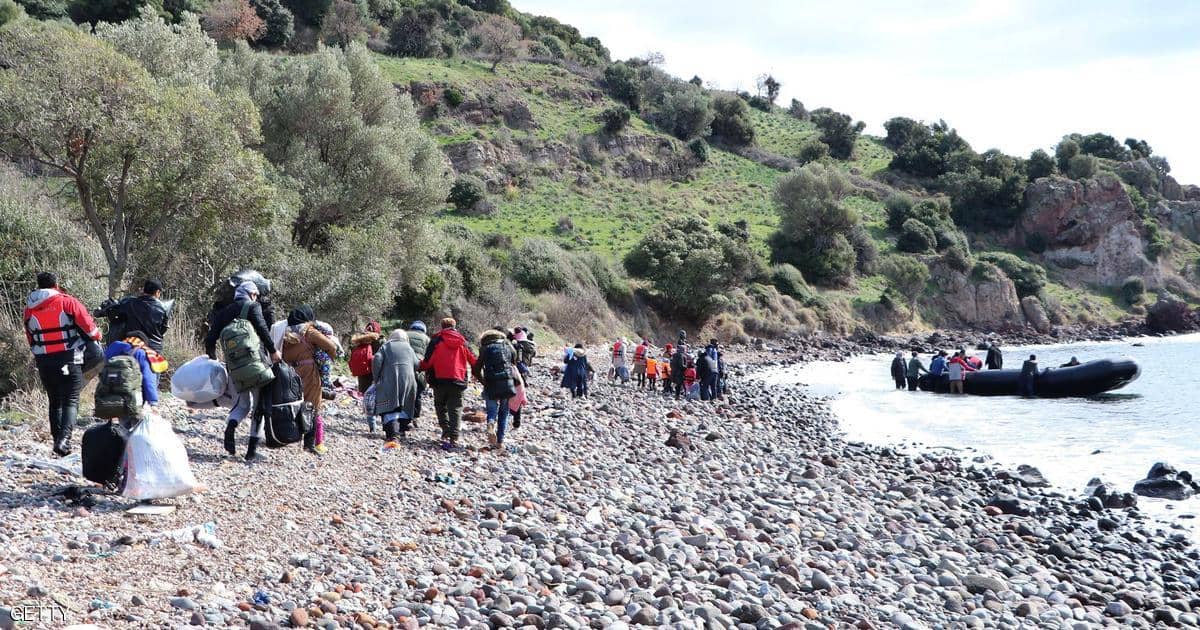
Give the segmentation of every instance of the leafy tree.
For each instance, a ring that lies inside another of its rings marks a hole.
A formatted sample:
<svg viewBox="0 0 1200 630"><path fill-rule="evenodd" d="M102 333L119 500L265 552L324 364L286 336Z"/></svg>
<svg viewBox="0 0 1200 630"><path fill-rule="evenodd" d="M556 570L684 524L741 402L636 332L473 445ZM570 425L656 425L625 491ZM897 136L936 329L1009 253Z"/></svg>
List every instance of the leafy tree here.
<svg viewBox="0 0 1200 630"><path fill-rule="evenodd" d="M495 72L499 64L516 56L518 43L521 37L520 29L516 24L506 18L496 15L489 15L471 30L472 36L478 40L478 51L492 60L491 71Z"/></svg>
<svg viewBox="0 0 1200 630"><path fill-rule="evenodd" d="M920 128L926 126L915 120L905 117L895 117L883 123L886 133L883 143L887 147L895 151L908 144L916 138L924 134L926 130Z"/></svg>
<svg viewBox="0 0 1200 630"><path fill-rule="evenodd" d="M788 109L788 113L795 118L801 120L809 120L809 113L802 102L794 98L793 98Z"/></svg>
<svg viewBox="0 0 1200 630"><path fill-rule="evenodd" d="M442 17L435 9L424 7L418 8L408 7L391 23L388 39L389 49L392 54L398 56L424 58L436 56L441 49L442 25Z"/></svg>
<svg viewBox="0 0 1200 630"><path fill-rule="evenodd" d="M1079 137L1078 141L1081 153L1095 156L1101 158L1116 160L1126 160L1129 156L1129 151L1111 135L1100 133L1095 133Z"/></svg>
<svg viewBox="0 0 1200 630"><path fill-rule="evenodd" d="M0 35L0 152L11 159L33 161L63 175L74 190L87 226L100 243L108 268L108 293L114 296L123 286L136 254L164 269L182 255L183 245L211 238L223 224L246 224L259 218L270 197L262 160L250 147L261 141L254 107L242 98L220 96L204 85L173 86L169 81L157 82L142 66L90 35L54 24L25 20L5 26Z"/></svg>
<svg viewBox="0 0 1200 630"><path fill-rule="evenodd" d="M1029 158L1026 163L1027 180L1032 181L1055 174L1056 170L1056 162L1047 152L1041 149L1037 149L1031 153Z"/></svg>
<svg viewBox="0 0 1200 630"><path fill-rule="evenodd" d="M265 31L262 36L258 38L257 43L262 46L274 48L281 48L287 46L294 36L294 17L291 11L278 0L251 0L251 4L260 18L264 21Z"/></svg>
<svg viewBox="0 0 1200 630"><path fill-rule="evenodd" d="M178 22L183 18L184 13L192 13L196 15L202 15L209 3L209 0L162 0L163 17L169 16L171 21Z"/></svg>
<svg viewBox="0 0 1200 630"><path fill-rule="evenodd" d="M640 111L640 95L641 87L636 71L624 62L617 62L605 68L604 80L605 85L613 97L627 105L632 111Z"/></svg>
<svg viewBox="0 0 1200 630"><path fill-rule="evenodd" d="M839 170L814 162L778 179L773 198L781 219L778 235L774 242L773 260L793 264L812 282L824 285L839 285L847 283L854 273L857 257L848 236L860 221L854 210L844 204L842 199L854 189L845 175Z"/></svg>
<svg viewBox="0 0 1200 630"><path fill-rule="evenodd" d="M830 155L835 159L846 160L852 157L856 140L866 125L862 121L855 123L849 115L843 114L828 108L820 108L811 112L811 118L821 132L820 138L829 148Z"/></svg>
<svg viewBox="0 0 1200 630"><path fill-rule="evenodd" d="M702 138L695 138L688 143L688 147L696 158L701 163L706 163L709 158L709 144Z"/></svg>
<svg viewBox="0 0 1200 630"><path fill-rule="evenodd" d="M655 123L679 139L687 141L707 134L714 117L711 100L704 90L692 87L690 83L686 88L681 87L667 94L664 98L655 117Z"/></svg>
<svg viewBox="0 0 1200 630"><path fill-rule="evenodd" d="M761 83L760 94L765 96L770 104L773 106L778 97L782 86L783 85L770 74L761 77Z"/></svg>
<svg viewBox="0 0 1200 630"><path fill-rule="evenodd" d="M0 26L16 20L22 17L25 13L22 7L17 4L12 0L0 0Z"/></svg>
<svg viewBox="0 0 1200 630"><path fill-rule="evenodd" d="M513 10L508 0L461 0L462 4L476 11L498 15L507 15Z"/></svg>
<svg viewBox="0 0 1200 630"><path fill-rule="evenodd" d="M323 19L320 34L321 40L328 45L344 47L353 42L365 40L372 29L378 29L378 25L374 24L367 13L365 6L348 0L335 0Z"/></svg>
<svg viewBox="0 0 1200 630"><path fill-rule="evenodd" d="M447 201L452 204L460 211L468 211L486 197L486 188L483 182L478 178L467 173L458 177L450 189Z"/></svg>
<svg viewBox="0 0 1200 630"><path fill-rule="evenodd" d="M815 138L808 138L802 145L797 155L797 159L802 165L821 160L829 156L829 147L823 142Z"/></svg>
<svg viewBox="0 0 1200 630"><path fill-rule="evenodd" d="M281 0L284 4L292 13L296 21L300 24L306 25L318 29L326 13L332 5L333 0Z"/></svg>
<svg viewBox="0 0 1200 630"><path fill-rule="evenodd" d="M712 101L714 116L711 125L712 135L734 145L741 146L753 144L755 137L755 131L749 113L749 108L743 100L735 95L726 93L718 93Z"/></svg>
<svg viewBox="0 0 1200 630"><path fill-rule="evenodd" d="M748 243L714 230L705 219L697 217L677 217L668 220L649 232L625 257L625 266L630 274L648 279L665 302L685 317L701 318L711 313L728 290L744 282L755 273L755 257Z"/></svg>
<svg viewBox="0 0 1200 630"><path fill-rule="evenodd" d="M891 288L907 299L910 306L913 306L924 291L930 276L930 272L928 266L913 258L908 256L893 254L884 258L880 265L881 272L887 279Z"/></svg>
<svg viewBox="0 0 1200 630"><path fill-rule="evenodd" d="M695 75L687 82L698 87L703 87L703 81L698 75Z"/></svg>
<svg viewBox="0 0 1200 630"><path fill-rule="evenodd" d="M1171 166L1165 157L1156 155L1148 158L1148 160L1152 167L1158 172L1160 176L1165 176L1171 172Z"/></svg>
<svg viewBox="0 0 1200 630"><path fill-rule="evenodd" d="M885 124L888 134L884 142L896 152L888 168L923 177L935 178L951 172L964 172L974 164L977 158L970 145L942 120L930 126L907 118L892 118Z"/></svg>
<svg viewBox="0 0 1200 630"><path fill-rule="evenodd" d="M446 162L439 148L420 127L410 99L399 97L364 47L356 43L343 50L326 49L301 57L279 57L242 49L225 59L223 73L232 87L247 90L261 109L264 135L263 152L284 175L295 180L300 196L293 232L294 242L310 250L328 247L334 226L355 227L390 225L422 218L445 201L449 187Z"/></svg>
<svg viewBox="0 0 1200 630"><path fill-rule="evenodd" d="M77 0L69 3L69 14L73 22L94 25L100 22L118 23L132 18L138 15L143 7L148 7L156 12L162 10L162 0Z"/></svg>
<svg viewBox="0 0 1200 630"><path fill-rule="evenodd" d="M1095 156L1088 154L1080 154L1071 158L1068 164L1067 175L1073 179L1077 180L1088 179L1092 177L1096 174L1098 167L1098 163Z"/></svg>
<svg viewBox="0 0 1200 630"><path fill-rule="evenodd" d="M15 4L23 8L25 13L29 16L41 20L58 20L69 16L69 0L16 0ZM0 18L0 26L5 22Z"/></svg>
<svg viewBox="0 0 1200 630"><path fill-rule="evenodd" d="M600 117L603 124L604 132L614 136L624 130L630 121L631 117L629 109L621 104L607 109L602 112Z"/></svg>
<svg viewBox="0 0 1200 630"><path fill-rule="evenodd" d="M935 249L937 242L936 236L930 227L914 218L905 221L901 228L899 237L896 244L897 249L904 252L917 253L928 253Z"/></svg>
<svg viewBox="0 0 1200 630"><path fill-rule="evenodd" d="M267 26L247 0L216 0L205 12L203 20L204 28L214 40L225 43L240 41L253 41L265 34Z"/></svg>
<svg viewBox="0 0 1200 630"><path fill-rule="evenodd" d="M1125 144L1130 150L1132 159L1139 159L1152 157L1153 152L1151 146L1144 140L1140 140L1133 138L1126 138Z"/></svg>
<svg viewBox="0 0 1200 630"><path fill-rule="evenodd" d="M1056 160L1059 172L1066 173L1070 170L1070 160L1080 154L1080 148L1078 142L1069 138L1064 138L1056 147Z"/></svg>
<svg viewBox="0 0 1200 630"><path fill-rule="evenodd" d="M194 14L186 15L179 24L170 25L163 21L160 16L148 8L144 8L138 18L117 24L101 23L94 28L95 36L112 44L122 53L140 63L158 82L179 86L194 85L211 86L214 79L214 70L218 61L217 46L203 31L198 17Z"/></svg>

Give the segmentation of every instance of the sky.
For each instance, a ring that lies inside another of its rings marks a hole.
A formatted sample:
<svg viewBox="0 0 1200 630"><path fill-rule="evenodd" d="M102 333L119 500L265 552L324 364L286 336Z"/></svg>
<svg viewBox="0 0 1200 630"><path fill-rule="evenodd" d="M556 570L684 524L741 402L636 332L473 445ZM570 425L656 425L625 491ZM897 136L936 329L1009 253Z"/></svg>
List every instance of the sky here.
<svg viewBox="0 0 1200 630"><path fill-rule="evenodd" d="M867 133L883 135L883 123L894 115L931 122L944 119L980 152L990 148L1025 156L1038 147L1049 151L1065 133L1105 132L1122 141L1129 136L1147 140L1156 154L1166 156L1181 183L1200 183L1200 1L1094 0L1086 3L1049 0L1004 0L945 2L734 0L512 0L514 7L528 13L548 15L601 39L617 60L659 51L665 56L664 70L686 79L698 74L709 86L755 91L755 77L766 72L782 82L781 105L796 97L810 109L832 107L867 123Z"/></svg>

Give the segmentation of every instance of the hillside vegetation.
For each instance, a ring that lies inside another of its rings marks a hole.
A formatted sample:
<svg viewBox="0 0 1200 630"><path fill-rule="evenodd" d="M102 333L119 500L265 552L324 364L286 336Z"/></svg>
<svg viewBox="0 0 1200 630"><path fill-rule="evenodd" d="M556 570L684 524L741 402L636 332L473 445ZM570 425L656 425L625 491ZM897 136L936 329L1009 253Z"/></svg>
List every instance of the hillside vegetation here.
<svg viewBox="0 0 1200 630"><path fill-rule="evenodd" d="M536 323L551 338L590 340L635 329L665 335L684 324L735 341L821 330L913 330L936 326L1013 327L1100 323L1144 315L1162 290L1177 304L1198 301L1200 189L1171 179L1169 163L1144 140L1119 141L1103 133L1069 134L1027 157L976 151L947 124L896 118L886 122L887 137L870 137L850 114L776 101L781 81L760 75L757 93L732 93L665 74L657 57L613 61L601 42L551 18L523 14L503 0L142 0L124 4L0 0L0 151L14 166L0 172L6 186L39 191L35 211L73 217L84 253L27 250L7 254L4 302L10 313L20 306L23 278L34 268L55 267L86 297L120 293L150 274L161 275L192 318L204 312L212 285L240 266L255 266L276 279L283 304L307 302L342 328L380 316L399 319L453 312L471 331L502 323ZM81 267L77 260L103 260L105 269Z"/></svg>

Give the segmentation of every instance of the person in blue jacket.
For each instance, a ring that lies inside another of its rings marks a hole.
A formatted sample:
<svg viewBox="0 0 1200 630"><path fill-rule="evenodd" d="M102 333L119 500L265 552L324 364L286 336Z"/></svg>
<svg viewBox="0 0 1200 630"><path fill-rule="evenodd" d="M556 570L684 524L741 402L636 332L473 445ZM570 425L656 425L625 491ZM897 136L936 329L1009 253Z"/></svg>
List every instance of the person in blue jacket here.
<svg viewBox="0 0 1200 630"><path fill-rule="evenodd" d="M107 360L117 356L126 355L134 357L138 364L141 371L143 402L154 407L159 402L158 389L158 375L153 371L145 348L146 340L145 334L140 331L127 332L124 340L116 341L108 345L105 350L105 359Z"/></svg>
<svg viewBox="0 0 1200 630"><path fill-rule="evenodd" d="M930 376L939 378L943 376L947 368L947 353L943 350L939 350L936 356L932 360L928 372Z"/></svg>

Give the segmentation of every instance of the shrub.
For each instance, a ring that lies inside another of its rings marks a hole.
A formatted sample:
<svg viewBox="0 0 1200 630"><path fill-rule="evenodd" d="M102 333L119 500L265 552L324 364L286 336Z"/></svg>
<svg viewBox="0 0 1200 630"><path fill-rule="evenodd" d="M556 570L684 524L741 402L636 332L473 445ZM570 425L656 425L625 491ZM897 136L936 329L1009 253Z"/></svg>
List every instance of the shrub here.
<svg viewBox="0 0 1200 630"><path fill-rule="evenodd" d="M792 116L800 120L809 120L809 113L802 102L794 98L791 101L788 112Z"/></svg>
<svg viewBox="0 0 1200 630"><path fill-rule="evenodd" d="M786 263L771 266L770 275L771 282L780 292L803 302L812 292L802 273L793 265Z"/></svg>
<svg viewBox="0 0 1200 630"><path fill-rule="evenodd" d="M421 58L437 56L442 50L442 16L432 8L420 8L408 7L391 22L388 35L388 46L392 54L401 57L416 57Z"/></svg>
<svg viewBox="0 0 1200 630"><path fill-rule="evenodd" d="M549 53L552 56L558 59L562 59L566 57L567 53L567 47L561 39L553 35L545 35L539 40Z"/></svg>
<svg viewBox="0 0 1200 630"><path fill-rule="evenodd" d="M1120 291L1122 298L1126 304L1132 306L1141 303L1144 299L1144 295L1146 288L1144 281L1141 277L1131 276L1124 281L1121 287Z"/></svg>
<svg viewBox="0 0 1200 630"><path fill-rule="evenodd" d="M712 101L714 116L711 125L712 134L733 145L740 146L752 144L755 139L755 132L747 104L740 98L735 95L727 93L719 93Z"/></svg>
<svg viewBox="0 0 1200 630"><path fill-rule="evenodd" d="M446 88L443 92L443 99L448 106L455 108L462 104L465 99L464 95L460 89L451 86Z"/></svg>
<svg viewBox="0 0 1200 630"><path fill-rule="evenodd" d="M965 273L972 268L973 262L965 247L961 245L955 245L946 249L941 258L942 262L952 269Z"/></svg>
<svg viewBox="0 0 1200 630"><path fill-rule="evenodd" d="M546 239L530 238L523 241L512 258L512 277L521 286L535 293L551 291L565 291L571 287L570 256L556 244Z"/></svg>
<svg viewBox="0 0 1200 630"><path fill-rule="evenodd" d="M498 209L495 203L486 198L480 198L466 210L461 211L466 215L478 217L489 216L495 213Z"/></svg>
<svg viewBox="0 0 1200 630"><path fill-rule="evenodd" d="M758 110L769 113L771 112L771 103L767 98L760 96L751 96L746 102L751 107Z"/></svg>
<svg viewBox="0 0 1200 630"><path fill-rule="evenodd" d="M587 252L577 255L580 263L590 274L600 292L609 303L623 307L630 307L633 303L633 292L627 278L606 259L593 252Z"/></svg>
<svg viewBox="0 0 1200 630"><path fill-rule="evenodd" d="M1028 250L1036 254L1041 254L1045 252L1049 244L1045 235L1038 233L1031 233L1026 236L1025 241L1025 245Z"/></svg>
<svg viewBox="0 0 1200 630"><path fill-rule="evenodd" d="M0 0L0 27L21 17L23 13L23 9L12 0ZM3 395L2 389L0 395Z"/></svg>
<svg viewBox="0 0 1200 630"><path fill-rule="evenodd" d="M599 115L605 132L610 135L615 135L624 130L630 121L631 117L630 110L622 104L606 109Z"/></svg>
<svg viewBox="0 0 1200 630"><path fill-rule="evenodd" d="M1075 180L1088 179L1095 175L1098 168L1098 160L1092 155L1081 154L1070 158L1067 171L1068 176Z"/></svg>
<svg viewBox="0 0 1200 630"><path fill-rule="evenodd" d="M568 215L563 215L556 221L555 232L560 235L567 235L572 234L575 230L575 226L572 219Z"/></svg>
<svg viewBox="0 0 1200 630"><path fill-rule="evenodd" d="M1053 175L1056 171L1056 164L1054 159L1045 151L1041 149L1037 149L1031 153L1029 158L1025 163L1027 177L1030 182L1040 178Z"/></svg>
<svg viewBox="0 0 1200 630"><path fill-rule="evenodd" d="M935 178L954 172L963 172L976 163L978 157L967 142L943 121L929 125L906 118L895 118L885 123L888 133L884 143L895 151L895 155L888 168L923 177Z"/></svg>
<svg viewBox="0 0 1200 630"><path fill-rule="evenodd" d="M874 273L879 254L878 245L864 226L860 223L850 231L848 237L854 250L856 258L855 269L861 275L870 275Z"/></svg>
<svg viewBox="0 0 1200 630"><path fill-rule="evenodd" d="M801 165L819 161L829 156L829 147L823 142L815 138L810 138L803 143L797 155L797 159Z"/></svg>
<svg viewBox="0 0 1200 630"><path fill-rule="evenodd" d="M1169 250L1170 244L1168 237L1163 231L1155 218L1148 217L1143 220L1143 231L1146 239L1145 254L1150 260L1157 260L1161 255Z"/></svg>
<svg viewBox="0 0 1200 630"><path fill-rule="evenodd" d="M700 163L706 163L709 158L709 144L702 138L695 138L688 143L688 148Z"/></svg>
<svg viewBox="0 0 1200 630"><path fill-rule="evenodd" d="M845 160L852 158L855 144L859 135L866 126L862 121L855 123L849 115L840 113L828 108L821 108L811 112L811 119L821 131L820 140L828 146L830 155L836 159Z"/></svg>
<svg viewBox="0 0 1200 630"><path fill-rule="evenodd" d="M1003 169L991 168L988 172L972 166L963 172L946 173L938 181L939 186L950 194L954 222L964 230L1007 230L1018 222L1024 207L1023 195L1027 182L1024 172L1016 167L1014 162L1010 159L1001 161Z"/></svg>
<svg viewBox="0 0 1200 630"><path fill-rule="evenodd" d="M1065 174L1069 172L1071 159L1080 154L1080 148L1078 143L1068 138L1064 138L1056 147L1055 157L1059 171Z"/></svg>
<svg viewBox="0 0 1200 630"><path fill-rule="evenodd" d="M685 84L686 88L678 89L665 95L655 117L657 124L676 137L686 141L707 134L714 117L711 100L704 90Z"/></svg>
<svg viewBox="0 0 1200 630"><path fill-rule="evenodd" d="M896 246L900 251L914 253L928 253L936 247L937 242L935 234L931 228L916 219L908 219L902 226Z"/></svg>
<svg viewBox="0 0 1200 630"><path fill-rule="evenodd" d="M1045 286L1047 279L1045 269L1039 265L1025 261L1013 254L1005 252L995 251L991 252L985 252L978 255L980 261L993 264L1012 280L1019 296L1024 297L1039 294Z"/></svg>
<svg viewBox="0 0 1200 630"><path fill-rule="evenodd" d="M604 83L610 94L636 112L640 109L640 83L636 71L623 62L618 62L608 66L604 72Z"/></svg>
<svg viewBox="0 0 1200 630"><path fill-rule="evenodd" d="M458 177L451 187L447 201L452 204L460 211L464 212L471 211L477 203L485 199L486 195L486 187L480 179L467 173Z"/></svg>
<svg viewBox="0 0 1200 630"><path fill-rule="evenodd" d="M955 245L965 245L965 238L951 219L951 207L946 197L936 196L918 201L903 192L888 196L884 203L887 216L886 221L889 229L901 235L904 231L904 226L911 218L929 227L934 237L934 248L940 251ZM911 246L918 246L920 241L915 241Z"/></svg>
<svg viewBox="0 0 1200 630"><path fill-rule="evenodd" d="M848 236L859 222L858 213L841 202L852 189L850 182L840 170L814 162L778 179L773 198L780 217L780 229L772 240L772 257L775 262L794 263L811 282L828 285L844 285L853 277L857 258Z"/></svg>

